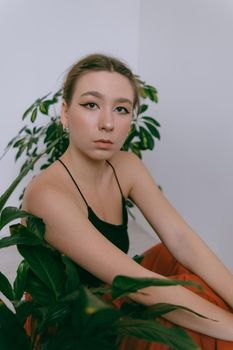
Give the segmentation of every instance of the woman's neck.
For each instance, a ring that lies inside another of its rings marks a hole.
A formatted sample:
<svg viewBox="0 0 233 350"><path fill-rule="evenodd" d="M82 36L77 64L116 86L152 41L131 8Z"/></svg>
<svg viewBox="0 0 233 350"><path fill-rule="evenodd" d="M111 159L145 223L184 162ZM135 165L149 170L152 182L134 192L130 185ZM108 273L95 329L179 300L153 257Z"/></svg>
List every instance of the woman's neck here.
<svg viewBox="0 0 233 350"><path fill-rule="evenodd" d="M90 185L97 185L102 182L107 169L107 164L106 160L96 160L89 158L85 155L73 149L69 146L65 153L61 156L61 160L63 160L71 171L72 171L74 175L78 177L79 181L83 182Z"/></svg>

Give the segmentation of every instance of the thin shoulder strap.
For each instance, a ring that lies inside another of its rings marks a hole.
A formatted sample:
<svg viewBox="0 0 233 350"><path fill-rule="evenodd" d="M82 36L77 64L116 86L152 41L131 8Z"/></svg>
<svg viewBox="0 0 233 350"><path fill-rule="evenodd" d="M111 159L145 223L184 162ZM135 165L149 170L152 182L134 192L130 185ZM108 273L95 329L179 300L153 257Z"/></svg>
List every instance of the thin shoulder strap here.
<svg viewBox="0 0 233 350"><path fill-rule="evenodd" d="M112 164L107 160L105 161L110 165L112 169L116 180L120 191L122 196L123 197L124 197L120 184L115 170Z"/></svg>
<svg viewBox="0 0 233 350"><path fill-rule="evenodd" d="M72 175L67 167L63 162L61 159L57 159L64 167L70 176L76 187L80 193L83 199L87 206L88 207L89 207L87 202L78 185Z"/></svg>

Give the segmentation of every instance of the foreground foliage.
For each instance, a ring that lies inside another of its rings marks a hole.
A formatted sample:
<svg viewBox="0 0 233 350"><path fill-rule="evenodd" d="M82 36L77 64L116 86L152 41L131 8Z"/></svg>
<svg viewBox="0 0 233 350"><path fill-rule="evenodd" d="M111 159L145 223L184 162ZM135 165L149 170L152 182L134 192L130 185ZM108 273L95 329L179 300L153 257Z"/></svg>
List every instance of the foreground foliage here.
<svg viewBox="0 0 233 350"><path fill-rule="evenodd" d="M27 222L27 227L18 223L10 226L10 235L0 240L0 249L16 245L23 259L19 265L14 283L11 285L6 277L0 272L0 290L12 305L10 310L2 300L0 304L0 344L1 350L7 350L14 348L25 350L39 349L46 350L97 349L102 350L119 349L120 340L125 336L131 336L149 341L163 343L174 349L189 350L198 348L185 331L176 326L167 328L160 322L159 317L180 307L175 305L159 304L148 307L127 300L121 301L130 293L150 285L161 286L180 284L189 284L189 282L183 282L146 278L132 278L125 276L117 276L111 286L102 286L98 288L88 288L80 282L77 270L77 265L66 256L61 254L47 243L44 239L44 233L45 229L42 220L14 207L7 207L2 210L0 218L0 227L4 226L13 220L24 217ZM32 337L27 336L23 325L30 316L33 329ZM32 299L24 300L24 293L29 293Z"/></svg>
<svg viewBox="0 0 233 350"><path fill-rule="evenodd" d="M16 160L23 156L27 158L22 166L20 174L0 198L0 230L14 220L24 218L28 227L18 223L9 225L10 235L0 240L0 249L15 245L23 258L17 269L15 281L11 285L6 276L0 272L0 291L4 296L4 300L0 300L0 350L16 349L21 350L118 350L122 337L129 336L169 345L172 349L189 350L198 349L186 332L177 326L166 328L158 319L165 314L178 308L176 305L159 304L148 307L134 303L126 298L128 294L150 285L163 286L178 284L189 284L189 282L180 282L155 279L137 279L124 276L117 276L111 286L102 286L98 288L88 288L80 282L76 264L66 256L61 254L47 243L44 239L45 228L42 220L26 212L14 207L5 207L7 200L18 184L34 166L38 160L45 156L45 162L41 165L41 169L46 168L63 153L68 145L68 136L62 129L59 115L55 110L60 101L62 91L60 90L54 94L50 94L36 100L26 111L23 116L23 120L29 117L31 125L24 126L14 138L9 142L6 151L12 147L16 149ZM123 147L127 151L131 151L142 157L141 151L154 148L154 139L160 139L160 135L158 130L159 124L155 119L145 114L148 108L147 103L142 103L138 115L135 116L130 133ZM148 99L153 102L157 102L157 92L154 87L147 85L138 78L140 95L143 100ZM39 115L47 117L48 123L39 127L33 125ZM30 321L33 331L30 338L26 333L24 327L26 320ZM31 296L30 300L25 300L25 293ZM6 306L5 298L11 306Z"/></svg>

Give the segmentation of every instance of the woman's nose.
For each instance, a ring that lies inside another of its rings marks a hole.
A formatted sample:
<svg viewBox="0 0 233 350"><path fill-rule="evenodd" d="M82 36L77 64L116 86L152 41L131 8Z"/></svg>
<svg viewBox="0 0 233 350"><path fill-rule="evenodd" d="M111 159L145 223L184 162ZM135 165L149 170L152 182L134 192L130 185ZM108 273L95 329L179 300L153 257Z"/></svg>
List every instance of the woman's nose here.
<svg viewBox="0 0 233 350"><path fill-rule="evenodd" d="M112 131L114 128L114 118L112 112L113 111L101 111L101 114L99 120L99 129L102 130Z"/></svg>

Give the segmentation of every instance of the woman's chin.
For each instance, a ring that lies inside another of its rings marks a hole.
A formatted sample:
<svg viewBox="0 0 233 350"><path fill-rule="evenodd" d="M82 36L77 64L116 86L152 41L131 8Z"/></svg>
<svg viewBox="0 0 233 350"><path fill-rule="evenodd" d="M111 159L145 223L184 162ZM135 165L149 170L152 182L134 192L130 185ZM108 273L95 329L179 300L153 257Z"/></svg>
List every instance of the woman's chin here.
<svg viewBox="0 0 233 350"><path fill-rule="evenodd" d="M95 161L99 161L108 160L112 158L119 150L115 151L105 150L95 150L95 152L91 152L87 154L87 157L92 160Z"/></svg>

